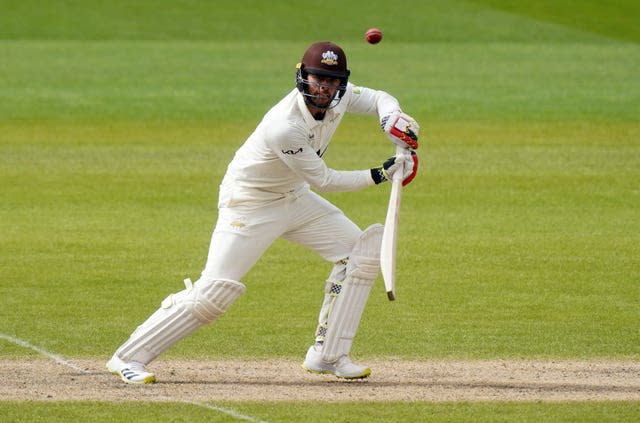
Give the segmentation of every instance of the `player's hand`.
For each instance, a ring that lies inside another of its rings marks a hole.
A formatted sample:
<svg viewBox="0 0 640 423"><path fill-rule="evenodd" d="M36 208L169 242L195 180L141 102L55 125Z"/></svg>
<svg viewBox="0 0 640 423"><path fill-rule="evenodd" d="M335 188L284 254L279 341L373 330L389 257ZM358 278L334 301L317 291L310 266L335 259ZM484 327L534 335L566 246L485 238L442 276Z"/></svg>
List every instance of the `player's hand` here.
<svg viewBox="0 0 640 423"><path fill-rule="evenodd" d="M384 162L381 167L371 169L372 180L377 184L393 179L394 174L397 172L402 172L403 186L405 186L411 182L415 177L418 170L419 160L415 151L411 151L411 154L401 154L391 157Z"/></svg>
<svg viewBox="0 0 640 423"><path fill-rule="evenodd" d="M399 110L398 110L382 118L381 123L381 128L387 135L392 142L397 145L404 148L417 149L418 145L419 125L413 118Z"/></svg>

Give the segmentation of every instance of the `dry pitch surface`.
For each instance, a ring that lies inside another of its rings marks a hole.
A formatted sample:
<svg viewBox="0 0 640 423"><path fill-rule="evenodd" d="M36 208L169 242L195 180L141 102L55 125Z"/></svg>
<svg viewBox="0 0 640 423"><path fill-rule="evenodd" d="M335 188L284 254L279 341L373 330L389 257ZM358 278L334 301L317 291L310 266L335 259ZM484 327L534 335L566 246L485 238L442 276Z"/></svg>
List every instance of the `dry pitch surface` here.
<svg viewBox="0 0 640 423"><path fill-rule="evenodd" d="M43 359L30 360L0 360L0 398L7 400L65 401L70 400L105 401L126 400L161 401L207 401L240 400L265 401L464 401L580 401L625 400L640 401L640 361L409 361L389 360L368 362L373 370L371 377L362 381L341 381L332 376L307 374L300 367L300 363L286 360L214 361L181 361L159 360L150 369L156 372L159 383L143 386L125 384L105 370L103 361L89 360L77 360L61 363Z"/></svg>

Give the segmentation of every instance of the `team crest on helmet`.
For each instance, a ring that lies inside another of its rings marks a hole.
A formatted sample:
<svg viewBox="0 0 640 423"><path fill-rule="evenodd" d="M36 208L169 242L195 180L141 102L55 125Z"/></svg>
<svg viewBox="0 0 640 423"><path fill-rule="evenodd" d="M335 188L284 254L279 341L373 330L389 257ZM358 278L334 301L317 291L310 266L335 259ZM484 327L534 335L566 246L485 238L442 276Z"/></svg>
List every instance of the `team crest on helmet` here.
<svg viewBox="0 0 640 423"><path fill-rule="evenodd" d="M333 52L333 51L329 50L323 53L322 54L322 58L321 63L326 64L324 65L329 65L333 66L338 64L338 55Z"/></svg>

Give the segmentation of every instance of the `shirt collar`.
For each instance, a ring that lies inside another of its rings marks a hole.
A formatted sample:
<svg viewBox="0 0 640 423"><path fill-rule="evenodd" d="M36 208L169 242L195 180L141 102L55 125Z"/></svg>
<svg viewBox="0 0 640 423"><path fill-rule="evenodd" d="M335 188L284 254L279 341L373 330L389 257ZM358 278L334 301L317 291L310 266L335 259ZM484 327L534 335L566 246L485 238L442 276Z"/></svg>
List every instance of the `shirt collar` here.
<svg viewBox="0 0 640 423"><path fill-rule="evenodd" d="M319 121L315 119L308 109L303 96L302 93L298 92L297 101L299 109L300 109L306 124L310 127L314 127L319 125L332 119L334 114L334 109L328 109L323 120Z"/></svg>

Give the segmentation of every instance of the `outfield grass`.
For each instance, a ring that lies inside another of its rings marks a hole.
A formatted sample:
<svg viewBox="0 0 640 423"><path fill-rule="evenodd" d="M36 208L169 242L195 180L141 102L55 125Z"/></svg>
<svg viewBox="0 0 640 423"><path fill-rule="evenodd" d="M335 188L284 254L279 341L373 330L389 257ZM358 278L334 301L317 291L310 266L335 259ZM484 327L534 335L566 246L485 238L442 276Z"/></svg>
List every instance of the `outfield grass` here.
<svg viewBox="0 0 640 423"><path fill-rule="evenodd" d="M637 405L627 402L598 402L571 404L567 403L431 403L392 403L342 404L338 407L329 407L323 404L303 402L299 403L277 403L266 406L262 403L217 403L216 407L236 410L246 416L254 416L265 421L293 421L297 422L328 421L339 423L365 423L376 421L403 423L413 421L448 422L508 423L575 422L596 423L633 421L637 414ZM196 421L219 422L242 421L223 414L217 415L207 408L196 408L188 404L174 403L121 403L116 406L110 403L49 403L37 402L29 403L30 410L26 413L24 403L7 402L2 408L5 412L3 422L57 422L80 421L86 422L119 421L153 422L162 421ZM167 416L180 416L171 418Z"/></svg>
<svg viewBox="0 0 640 423"><path fill-rule="evenodd" d="M406 9L384 1L325 2L306 17L299 2L193 2L181 1L53 2L0 0L0 297L0 333L27 340L68 357L107 357L169 292L180 290L183 277L199 277L216 215L217 186L233 153L255 126L265 110L293 87L293 67L308 44L319 39L331 39L346 47L353 82L390 91L423 124L422 173L405 193L402 214L398 301L388 303L381 283L375 287L353 350L358 357L459 358L640 359L640 189L640 48L640 7L633 1L539 1L532 5L505 0L404 2ZM278 241L245 279L249 291L221 321L187 339L166 355L176 357L299 357L311 340L328 264L299 247ZM447 421L504 416L503 421L624 421L638 415L638 403L586 404L398 404L392 407L353 405L355 414L389 419L390 409L409 421L419 411ZM370 118L349 116L325 157L336 168L366 168L377 164L393 151ZM389 187L328 196L361 226L383 221ZM0 403L0 411L16 421L23 412L33 420L85 416L89 407L117 417L111 404L40 404ZM305 403L288 414L284 407L253 405L246 410L265 419L287 420L308 408L308 422L328 415ZM381 27L386 37L377 47L364 44L362 34L370 25ZM35 354L0 340L0 357L21 357ZM167 404L167 408L182 414L187 406Z"/></svg>
<svg viewBox="0 0 640 423"><path fill-rule="evenodd" d="M399 300L390 305L378 287L367 310L357 351L369 356L442 357L602 357L637 358L638 242L634 180L638 177L638 151L630 140L640 134L633 124L542 124L432 123L441 143L429 147L424 174L407 192L403 216ZM131 321L143 319L169 291L179 289L183 276L197 277L203 262L215 216L215 179L219 180L225 164L234 151L230 144L211 149L207 139L221 137L211 126L187 125L93 124L50 124L19 129L11 148L10 168L4 171L5 194L2 251L10 281L2 287L9 308L4 311L5 332L37 340L66 355L101 355L118 344ZM317 298L329 265L302 249L279 241L247 277L249 291L224 320L176 348L178 356L296 356L312 334ZM387 189L348 195L329 195L362 225L383 220ZM335 157L336 166L352 167L384 155L387 147L382 143L365 154L371 158ZM316 291L284 306L279 287L283 284L298 292ZM140 307L122 313L122 294L140 297ZM264 315L257 311L266 307L268 315L292 315L293 319L274 319L272 325L261 325ZM376 322L379 315L390 316L396 322L390 328ZM338 139L333 149L359 150ZM282 333L287 333L298 342L281 342ZM518 144L522 132L530 138L525 145ZM354 135L368 129L355 125ZM69 329L60 338L60 325ZM216 348L193 348L204 343ZM388 342L389 335L404 342ZM251 340L261 336L260 346Z"/></svg>

